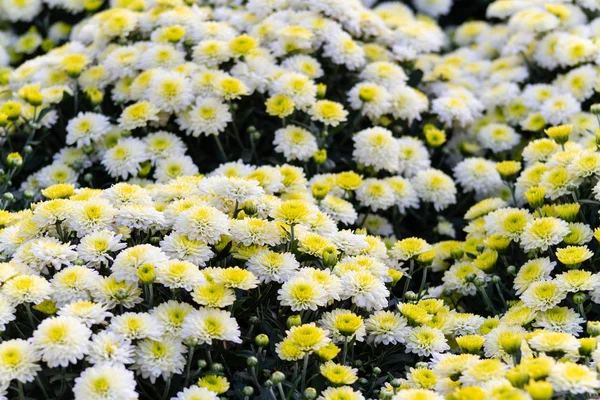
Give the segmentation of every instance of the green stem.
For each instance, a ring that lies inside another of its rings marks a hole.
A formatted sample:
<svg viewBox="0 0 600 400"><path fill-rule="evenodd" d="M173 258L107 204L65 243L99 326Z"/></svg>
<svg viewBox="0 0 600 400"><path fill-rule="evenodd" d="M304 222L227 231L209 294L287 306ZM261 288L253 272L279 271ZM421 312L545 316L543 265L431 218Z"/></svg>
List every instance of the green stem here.
<svg viewBox="0 0 600 400"><path fill-rule="evenodd" d="M306 388L306 376L308 367L309 355L308 353L304 356L302 373L301 382L301 388L302 394Z"/></svg>
<svg viewBox="0 0 600 400"><path fill-rule="evenodd" d="M346 337L344 337L344 342L342 356L342 364L344 365L346 364L346 360L348 347L348 338Z"/></svg>
<svg viewBox="0 0 600 400"><path fill-rule="evenodd" d="M401 298L403 302L405 300L405 296L407 291L414 272L414 259L411 258L410 263L409 269L409 273L407 274L405 284L403 289Z"/></svg>
<svg viewBox="0 0 600 400"><path fill-rule="evenodd" d="M25 398L24 393L23 386L22 382L18 381L18 392L19 400L24 400Z"/></svg>
<svg viewBox="0 0 600 400"><path fill-rule="evenodd" d="M226 162L228 161L223 145L218 135L214 135L218 150L221 155L223 160Z"/></svg>
<svg viewBox="0 0 600 400"><path fill-rule="evenodd" d="M189 347L188 358L186 368L186 372L184 384L184 387L187 387L189 382L191 367L192 361L194 356L195 346L191 345Z"/></svg>

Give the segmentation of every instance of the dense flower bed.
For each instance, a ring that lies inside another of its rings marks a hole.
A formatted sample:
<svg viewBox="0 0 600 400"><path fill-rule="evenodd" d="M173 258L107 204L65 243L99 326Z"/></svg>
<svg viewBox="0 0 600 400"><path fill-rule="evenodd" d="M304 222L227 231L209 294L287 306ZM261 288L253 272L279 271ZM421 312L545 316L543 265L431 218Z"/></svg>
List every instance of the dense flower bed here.
<svg viewBox="0 0 600 400"><path fill-rule="evenodd" d="M53 41L23 57L0 53L0 64L8 65L0 75L0 195L0 398L193 400L227 398L350 400L584 399L599 396L600 276L598 269L600 230L600 114L599 77L600 3L594 0L563 1L497 0L488 6L486 18L443 27L437 21L455 21L450 1L413 1L412 8L399 2L251 0L238 5L223 1L200 5L180 1L47 4L31 0L0 5L13 29L50 12L42 28ZM72 30L52 25L58 8L67 9Z"/></svg>

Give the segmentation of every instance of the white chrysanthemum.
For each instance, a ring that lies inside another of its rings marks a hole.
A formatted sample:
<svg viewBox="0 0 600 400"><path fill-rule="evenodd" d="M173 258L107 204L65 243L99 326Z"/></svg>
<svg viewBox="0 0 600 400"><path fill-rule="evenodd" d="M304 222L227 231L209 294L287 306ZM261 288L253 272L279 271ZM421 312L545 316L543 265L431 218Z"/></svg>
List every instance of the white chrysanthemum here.
<svg viewBox="0 0 600 400"><path fill-rule="evenodd" d="M389 292L383 281L379 279L368 271L347 271L341 278L342 290L342 298L346 299L350 298L354 304L361 308L368 310L380 310L387 307Z"/></svg>
<svg viewBox="0 0 600 400"><path fill-rule="evenodd" d="M117 178L125 179L129 176L136 176L142 168L140 164L149 158L145 150L145 145L142 140L135 138L125 138L119 140L118 144L106 151L102 158L102 164L106 169L110 176Z"/></svg>
<svg viewBox="0 0 600 400"><path fill-rule="evenodd" d="M112 317L109 326L109 331L122 336L129 340L142 339L146 339L146 338L158 340L163 333L162 327L158 322L155 317L147 313L142 313L126 312L120 315Z"/></svg>
<svg viewBox="0 0 600 400"><path fill-rule="evenodd" d="M193 48L192 57L195 63L209 67L216 67L220 64L229 60L232 55L227 42L221 40L209 39L207 40L203 40L197 43Z"/></svg>
<svg viewBox="0 0 600 400"><path fill-rule="evenodd" d="M559 363L554 364L547 379L552 385L555 391L559 394L569 393L569 395L586 394L594 395L600 388L600 381L597 373L586 366L577 364L572 362Z"/></svg>
<svg viewBox="0 0 600 400"><path fill-rule="evenodd" d="M215 255L211 248L205 242L190 239L186 236L174 231L173 231L160 242L160 248L169 258L185 260L200 266L205 266L207 262Z"/></svg>
<svg viewBox="0 0 600 400"><path fill-rule="evenodd" d="M101 114L86 112L80 112L77 116L71 119L68 123L66 129L67 134L66 139L66 143L70 145L76 144L79 147L88 146L101 140L104 134L110 130L110 123L107 117Z"/></svg>
<svg viewBox="0 0 600 400"><path fill-rule="evenodd" d="M186 340L191 340L199 344L207 343L211 344L213 340L230 341L236 343L241 343L240 330L237 321L231 316L230 312L218 309L208 308L201 308L191 312L186 318L182 326L180 336Z"/></svg>
<svg viewBox="0 0 600 400"><path fill-rule="evenodd" d="M363 181L361 185L356 191L356 199L360 202L361 206L368 207L373 211L382 210L386 210L395 204L396 200L396 194L392 188L387 182L386 180L380 180L373 178L368 178Z"/></svg>
<svg viewBox="0 0 600 400"><path fill-rule="evenodd" d="M128 246L124 243L121 243L121 235L117 235L111 231L106 229L102 229L93 232L86 235L81 238L80 242L77 246L77 253L80 258L85 261L91 266L97 266L108 263L113 260L112 254L117 252Z"/></svg>
<svg viewBox="0 0 600 400"><path fill-rule="evenodd" d="M194 309L190 304L180 302L173 300L166 301L168 302L163 303L151 310L151 313L161 325L164 331L164 334L179 337L180 331L186 318Z"/></svg>
<svg viewBox="0 0 600 400"><path fill-rule="evenodd" d="M41 369L39 363L39 358L33 345L29 342L22 339L12 339L0 343L0 372L1 380L8 383L13 380L17 380L22 383L32 382L37 374Z"/></svg>
<svg viewBox="0 0 600 400"><path fill-rule="evenodd" d="M156 273L157 282L162 284L171 289L183 288L187 291L191 291L193 287L203 284L206 281L203 274L196 265L188 261L176 260L169 260L157 264Z"/></svg>
<svg viewBox="0 0 600 400"><path fill-rule="evenodd" d="M437 115L440 121L451 126L455 121L461 126L465 126L474 121L475 117L466 102L457 97L443 96L445 97L440 97L432 101L432 112Z"/></svg>
<svg viewBox="0 0 600 400"><path fill-rule="evenodd" d="M372 119L376 119L390 112L391 108L391 97L386 88L375 83L367 82L360 82L351 89L348 93L348 100L352 109L356 110L360 110L361 114L366 116Z"/></svg>
<svg viewBox="0 0 600 400"><path fill-rule="evenodd" d="M6 325L16 319L16 308L10 299L3 295L0 295L0 331L4 332L6 328Z"/></svg>
<svg viewBox="0 0 600 400"><path fill-rule="evenodd" d="M180 156L171 156L167 158L159 160L156 165L154 177L158 183L165 183L176 178L195 175L199 172L198 168L191 158L192 157L179 155Z"/></svg>
<svg viewBox="0 0 600 400"><path fill-rule="evenodd" d="M168 257L158 248L148 244L143 244L141 245L133 246L126 249L119 253L115 259L111 267L111 271L115 278L121 281L132 283L137 283L139 279L137 269L145 264L150 264L155 265L167 261Z"/></svg>
<svg viewBox="0 0 600 400"><path fill-rule="evenodd" d="M98 272L85 266L71 266L59 272L54 275L51 281L52 289L52 299L60 306L76 300L90 300L90 294L93 290L99 276Z"/></svg>
<svg viewBox="0 0 600 400"><path fill-rule="evenodd" d="M133 372L127 369L124 365L116 364L112 365L106 364L95 365L84 370L79 377L75 378L73 392L76 400L136 400L140 397L136 391L136 382Z"/></svg>
<svg viewBox="0 0 600 400"><path fill-rule="evenodd" d="M484 351L485 356L489 358L495 358L505 360L509 360L511 356L503 346L502 338L506 338L510 340L516 340L523 341L525 337L526 331L524 328L516 324L511 324L509 325L500 323L500 325L493 329L485 336Z"/></svg>
<svg viewBox="0 0 600 400"><path fill-rule="evenodd" d="M433 17L439 17L448 14L453 4L453 0L413 0L413 4L418 11Z"/></svg>
<svg viewBox="0 0 600 400"><path fill-rule="evenodd" d="M159 68L170 69L182 64L185 62L185 53L181 50L176 49L173 45L167 44L153 44L148 46L142 54L138 68L142 70L147 70L153 68Z"/></svg>
<svg viewBox="0 0 600 400"><path fill-rule="evenodd" d="M435 209L438 211L442 210L455 203L457 191L453 181L448 175L437 169L430 168L419 172L414 176L411 182L419 197L423 201L432 203Z"/></svg>
<svg viewBox="0 0 600 400"><path fill-rule="evenodd" d="M430 167L430 162L429 153L421 140L409 136L405 136L397 139L398 147L398 172L406 177L411 177L421 171Z"/></svg>
<svg viewBox="0 0 600 400"><path fill-rule="evenodd" d="M353 157L358 164L363 164L367 166L372 167L377 171L382 170L393 172L398 169L398 162L399 144L394 138L391 131L380 127L373 127L357 132L353 137L354 144Z"/></svg>
<svg viewBox="0 0 600 400"><path fill-rule="evenodd" d="M78 300L73 302L72 302L65 305L59 309L57 314L60 316L67 316L77 318L87 326L90 327L96 324L104 323L105 319L113 315L107 311L107 307L100 303L96 303L86 300Z"/></svg>
<svg viewBox="0 0 600 400"><path fill-rule="evenodd" d="M545 251L551 246L557 245L562 241L564 237L570 233L569 224L559 218L549 217L544 217L542 218L536 218L528 222L520 236L520 244L524 250L538 250Z"/></svg>
<svg viewBox="0 0 600 400"><path fill-rule="evenodd" d="M5 282L1 289L1 294L13 304L18 305L18 304L29 303L38 304L45 300L49 299L52 289L50 283L43 277L35 275L28 275L24 274L15 277Z"/></svg>
<svg viewBox="0 0 600 400"><path fill-rule="evenodd" d="M130 341L123 336L109 331L102 331L92 336L87 359L91 364L103 364L114 365L129 364L133 363L134 348Z"/></svg>
<svg viewBox="0 0 600 400"><path fill-rule="evenodd" d="M348 229L345 229L331 234L329 238L336 248L347 255L357 255L361 253L361 251L368 248L369 244L366 240L366 236L363 234L358 234Z"/></svg>
<svg viewBox="0 0 600 400"><path fill-rule="evenodd" d="M259 218L248 217L240 220L236 220L232 222L230 231L231 237L234 241L241 243L246 246L249 246L254 244L275 246L282 240L279 226L276 223Z"/></svg>
<svg viewBox="0 0 600 400"><path fill-rule="evenodd" d="M319 321L319 325L330 333L335 343L341 343L352 339L359 342L363 342L366 334L366 329L361 317L348 310L340 309L336 309L332 311L324 313Z"/></svg>
<svg viewBox="0 0 600 400"><path fill-rule="evenodd" d="M123 226L144 231L154 231L162 229L166 226L166 222L162 212L157 211L153 205L128 204L120 207L118 210L115 220L118 226Z"/></svg>
<svg viewBox="0 0 600 400"><path fill-rule="evenodd" d="M558 125L564 123L568 123L570 118L577 113L581 111L581 105L572 95L567 93L568 94L557 94L544 101L540 109L540 113L548 124L553 125Z"/></svg>
<svg viewBox="0 0 600 400"><path fill-rule="evenodd" d="M146 145L146 149L150 156L150 161L154 164L159 160L165 159L171 157L183 156L188 148L178 136L170 132L164 131L158 131L145 136L143 139Z"/></svg>
<svg viewBox="0 0 600 400"><path fill-rule="evenodd" d="M477 195L486 196L491 194L502 186L502 180L499 173L496 170L495 163L486 159L473 157L464 160L458 163L454 169L454 175L458 183L462 186L465 191L475 191Z"/></svg>
<svg viewBox="0 0 600 400"><path fill-rule="evenodd" d="M453 291L456 291L464 296L474 296L477 292L477 287L472 280L468 280L466 276L473 275L477 278L481 278L488 282L490 278L482 271L471 262L467 261L461 261L463 262L458 262L451 266L444 274L442 280L444 283L443 288Z"/></svg>
<svg viewBox="0 0 600 400"><path fill-rule="evenodd" d="M582 325L587 321L572 309L568 307L555 307L544 312L538 313L532 327L541 328L549 331L560 332L564 332L576 336L583 331Z"/></svg>
<svg viewBox="0 0 600 400"><path fill-rule="evenodd" d="M394 86L390 94L391 109L391 113L395 118L404 119L411 123L416 120L421 120L421 114L425 112L429 107L429 101L426 95L419 91L407 85L400 85L395 87Z"/></svg>
<svg viewBox="0 0 600 400"><path fill-rule="evenodd" d="M62 243L58 240L51 237L47 237L34 240L31 244L30 252L35 259L35 261L29 265L38 271L47 271L49 267L58 270L65 266L70 266L72 262L77 259L77 252L73 250L76 246Z"/></svg>
<svg viewBox="0 0 600 400"><path fill-rule="evenodd" d="M286 281L278 291L278 299L282 306L290 306L292 311L300 311L309 309L314 311L321 307L326 306L328 298L328 292L319 284L312 279L297 276Z"/></svg>
<svg viewBox="0 0 600 400"><path fill-rule="evenodd" d="M47 363L50 368L61 366L66 368L70 363L75 364L87 354L89 347L89 339L92 333L90 329L77 319L72 317L61 316L44 319L36 328L31 339L31 343L35 346L43 361Z"/></svg>
<svg viewBox="0 0 600 400"><path fill-rule="evenodd" d="M282 283L290 279L293 275L301 266L292 253L281 253L265 249L261 250L250 258L247 263L247 269L252 273L263 283L268 283L272 281Z"/></svg>
<svg viewBox="0 0 600 400"><path fill-rule="evenodd" d="M28 0L24 1L10 0L4 0L2 3L2 8L5 18L12 22L23 21L27 22L32 21L35 17L39 15L42 10L43 4L41 0Z"/></svg>
<svg viewBox="0 0 600 400"><path fill-rule="evenodd" d="M227 105L217 98L208 97L206 98L199 98L195 104L188 113L187 122L186 126L182 126L187 132L195 137L198 137L203 134L207 136L210 135L217 135L225 130L227 126L232 120L232 116Z"/></svg>
<svg viewBox="0 0 600 400"><path fill-rule="evenodd" d="M515 132L513 128L507 125L493 123L485 126L480 130L477 137L483 147L490 150L495 153L510 150L519 143L521 136Z"/></svg>
<svg viewBox="0 0 600 400"><path fill-rule="evenodd" d="M525 305L535 310L541 311L545 311L554 307L560 303L566 296L566 292L552 280L542 280L531 283L521 296L521 299Z"/></svg>
<svg viewBox="0 0 600 400"><path fill-rule="evenodd" d="M180 339L164 337L160 341L149 339L144 339L136 344L135 353L135 362L133 366L141 375L145 379L149 379L153 384L157 378L162 376L165 380L174 374L178 374L182 373L185 366L186 360L184 355L188 350L182 343Z"/></svg>
<svg viewBox="0 0 600 400"><path fill-rule="evenodd" d="M391 344L404 343L410 331L405 318L398 314L388 311L376 311L365 321L365 325L368 336L367 341L371 343L388 345Z"/></svg>
<svg viewBox="0 0 600 400"><path fill-rule="evenodd" d="M216 393L205 388L194 385L193 386L183 389L183 391L179 392L176 397L172 398L172 400L218 400L219 398Z"/></svg>
<svg viewBox="0 0 600 400"><path fill-rule="evenodd" d="M521 294L534 282L550 279L550 274L556 265L556 262L552 261L547 257L529 260L521 266L515 277L513 285L517 295Z"/></svg>
<svg viewBox="0 0 600 400"><path fill-rule="evenodd" d="M442 331L436 328L425 326L422 326L411 329L410 333L406 338L406 350L411 353L414 353L420 356L425 357L429 356L433 353L440 353L450 349Z"/></svg>
<svg viewBox="0 0 600 400"><path fill-rule="evenodd" d="M181 213L175 222L174 229L194 240L201 240L209 244L214 244L220 240L221 235L228 234L230 226L230 222L226 214L212 207L201 205L197 205Z"/></svg>
<svg viewBox="0 0 600 400"><path fill-rule="evenodd" d="M51 164L39 170L34 176L37 181L36 188L45 188L55 184L64 183L69 183L76 184L78 179L78 174L74 169L62 163L56 161Z"/></svg>
<svg viewBox="0 0 600 400"><path fill-rule="evenodd" d="M155 122L159 120L158 113L159 115L159 109L151 103L147 101L140 101L125 108L122 112L118 120L120 129L131 130L141 127L146 127L151 122Z"/></svg>
<svg viewBox="0 0 600 400"><path fill-rule="evenodd" d="M278 77L273 84L272 89L273 93L286 95L292 99L297 107L302 108L309 108L315 101L317 92L317 88L314 82L304 74L292 72L287 72Z"/></svg>
<svg viewBox="0 0 600 400"><path fill-rule="evenodd" d="M340 30L339 32L333 32L332 36L327 38L323 47L323 55L332 59L333 63L339 65L345 65L350 70L355 70L363 66L366 60L365 52L360 44L353 40L352 36Z"/></svg>
<svg viewBox="0 0 600 400"><path fill-rule="evenodd" d="M348 201L335 196L327 195L319 204L320 209L336 221L347 225L352 224L355 222L358 216L352 204Z"/></svg>
<svg viewBox="0 0 600 400"><path fill-rule="evenodd" d="M275 138L273 142L276 152L283 153L286 160L295 160L306 161L310 159L318 149L316 138L307 130L293 125L290 125L284 128L281 128L275 131Z"/></svg>
<svg viewBox="0 0 600 400"><path fill-rule="evenodd" d="M199 183L198 188L201 194L218 196L222 198L235 201L240 205L245 202L258 200L265 193L263 188L259 185L258 181L251 179L244 179L233 176L227 176L215 175L208 178L204 179Z"/></svg>

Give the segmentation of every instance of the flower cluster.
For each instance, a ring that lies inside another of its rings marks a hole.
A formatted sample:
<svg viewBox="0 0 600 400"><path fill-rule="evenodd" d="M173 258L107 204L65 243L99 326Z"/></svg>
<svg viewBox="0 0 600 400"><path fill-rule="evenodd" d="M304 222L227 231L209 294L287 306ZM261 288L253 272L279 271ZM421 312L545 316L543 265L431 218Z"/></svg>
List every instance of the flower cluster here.
<svg viewBox="0 0 600 400"><path fill-rule="evenodd" d="M46 22L16 40L6 33L0 61L0 189L0 398L215 400L223 398L289 400L446 400L596 398L600 392L600 272L596 266L600 256L600 49L600 3L593 0L496 0L487 7L486 20L464 19L445 31L435 19L453 21L451 0L413 0L412 8L399 2L266 0L193 2L95 1L68 4L5 0L0 7L13 29L47 15ZM59 8L70 16L54 18Z"/></svg>

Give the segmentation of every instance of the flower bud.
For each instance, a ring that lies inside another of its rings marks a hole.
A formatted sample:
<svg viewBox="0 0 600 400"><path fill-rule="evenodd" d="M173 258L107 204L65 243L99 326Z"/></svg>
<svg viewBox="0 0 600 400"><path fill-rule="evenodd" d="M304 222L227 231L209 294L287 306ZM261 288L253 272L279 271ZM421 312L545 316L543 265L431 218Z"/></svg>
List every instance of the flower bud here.
<svg viewBox="0 0 600 400"><path fill-rule="evenodd" d="M137 268L137 273L140 280L143 284L152 284L155 280L156 279L155 268L153 264L147 263L142 265Z"/></svg>
<svg viewBox="0 0 600 400"><path fill-rule="evenodd" d="M317 165L321 165L324 164L327 159L327 152L325 149L321 149L319 150L318 150L314 153L313 158L315 162Z"/></svg>
<svg viewBox="0 0 600 400"><path fill-rule="evenodd" d="M335 248L331 247L326 247L323 251L322 257L323 261L323 265L328 268L331 268L337 264L338 260L338 252Z"/></svg>
<svg viewBox="0 0 600 400"><path fill-rule="evenodd" d="M252 367L257 365L258 363L258 359L256 357L252 356L246 359L246 362L247 366L251 366Z"/></svg>
<svg viewBox="0 0 600 400"><path fill-rule="evenodd" d="M203 369L206 368L207 364L206 360L202 359L200 359L199 361L198 359L197 365L199 369Z"/></svg>
<svg viewBox="0 0 600 400"><path fill-rule="evenodd" d="M269 337L265 334L260 334L255 337L255 341L256 345L260 347L264 347L268 346L269 342Z"/></svg>
<svg viewBox="0 0 600 400"><path fill-rule="evenodd" d="M513 368L506 372L506 377L511 383L514 387L521 388L529 381L529 375L526 369L522 367L518 366Z"/></svg>
<svg viewBox="0 0 600 400"><path fill-rule="evenodd" d="M9 154L8 154L6 158L6 163L9 167L13 168L17 168L23 165L23 160L21 156L18 152L13 152Z"/></svg>
<svg viewBox="0 0 600 400"><path fill-rule="evenodd" d="M548 400L552 399L553 393L553 388L551 383L544 381L535 381L531 380L530 383L525 385L524 387L533 400Z"/></svg>
<svg viewBox="0 0 600 400"><path fill-rule="evenodd" d="M327 85L323 83L318 83L317 86L317 97L320 98L324 98L326 94L327 90Z"/></svg>
<svg viewBox="0 0 600 400"><path fill-rule="evenodd" d="M3 196L3 199L8 202L12 202L14 199L14 195L11 193L9 192L5 192Z"/></svg>
<svg viewBox="0 0 600 400"><path fill-rule="evenodd" d="M397 378L391 380L390 385L395 388L399 388L402 384L402 380Z"/></svg>
<svg viewBox="0 0 600 400"><path fill-rule="evenodd" d="M285 374L279 371L276 371L272 373L271 378L270 378L273 383L277 384L283 382L285 379Z"/></svg>
<svg viewBox="0 0 600 400"><path fill-rule="evenodd" d="M587 323L587 327L586 331L589 336L594 337L600 336L600 321L588 321Z"/></svg>
<svg viewBox="0 0 600 400"><path fill-rule="evenodd" d="M382 371L381 370L379 367L374 367L372 371L373 375L377 376L380 375Z"/></svg>
<svg viewBox="0 0 600 400"><path fill-rule="evenodd" d="M253 387L249 386L245 386L242 390L242 393L243 395L248 397L253 395L254 394L254 390Z"/></svg>
<svg viewBox="0 0 600 400"><path fill-rule="evenodd" d="M286 326L289 328L291 328L295 326L300 326L302 323L301 316L298 314L288 317L286 322Z"/></svg>
<svg viewBox="0 0 600 400"><path fill-rule="evenodd" d="M579 339L580 345L579 350L579 354L584 357L589 357L596 348L597 342L597 338L595 337L590 337L586 338L581 338Z"/></svg>
<svg viewBox="0 0 600 400"><path fill-rule="evenodd" d="M212 363L210 367L210 370L213 372L219 373L224 371L224 366L220 363Z"/></svg>
<svg viewBox="0 0 600 400"><path fill-rule="evenodd" d="M306 389L305 390L303 394L303 398L307 400L314 400L317 396L317 392L314 388L310 387Z"/></svg>
<svg viewBox="0 0 600 400"><path fill-rule="evenodd" d="M561 125L547 128L544 132L558 144L563 145L569 140L569 136L572 130L572 125Z"/></svg>
<svg viewBox="0 0 600 400"><path fill-rule="evenodd" d="M582 304L587 300L587 296L586 294L582 292L578 292L573 295L573 302L578 305L581 304Z"/></svg>

